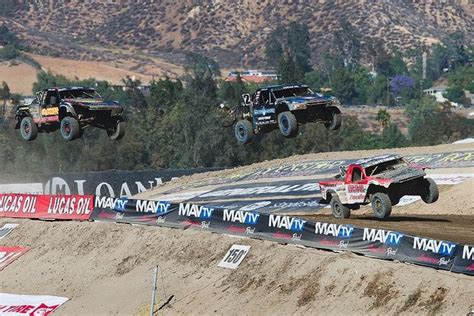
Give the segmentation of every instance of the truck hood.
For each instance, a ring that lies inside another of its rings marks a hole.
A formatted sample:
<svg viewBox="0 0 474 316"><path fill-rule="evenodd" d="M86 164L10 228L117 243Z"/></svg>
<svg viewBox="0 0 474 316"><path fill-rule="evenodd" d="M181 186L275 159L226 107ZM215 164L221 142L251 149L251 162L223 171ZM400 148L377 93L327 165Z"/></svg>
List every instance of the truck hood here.
<svg viewBox="0 0 474 316"><path fill-rule="evenodd" d="M64 101L69 103L88 107L93 108L100 108L104 107L109 108L117 108L122 106L116 102L112 101L106 101L99 99L81 99L75 98L77 99L64 99Z"/></svg>
<svg viewBox="0 0 474 316"><path fill-rule="evenodd" d="M331 102L336 98L331 96L326 96L318 94L314 94L312 95L304 96L300 96L281 98L277 100L280 101L284 101L290 103L295 103L299 104L304 103L327 103Z"/></svg>

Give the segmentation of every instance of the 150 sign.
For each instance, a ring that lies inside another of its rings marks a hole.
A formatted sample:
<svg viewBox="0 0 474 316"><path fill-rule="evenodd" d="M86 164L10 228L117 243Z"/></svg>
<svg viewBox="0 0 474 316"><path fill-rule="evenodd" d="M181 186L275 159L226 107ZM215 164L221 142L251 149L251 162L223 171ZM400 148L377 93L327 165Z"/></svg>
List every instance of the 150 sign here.
<svg viewBox="0 0 474 316"><path fill-rule="evenodd" d="M236 269L240 264L248 253L250 248L250 246L238 245L233 245L229 250L221 261L218 265L220 267L232 269Z"/></svg>

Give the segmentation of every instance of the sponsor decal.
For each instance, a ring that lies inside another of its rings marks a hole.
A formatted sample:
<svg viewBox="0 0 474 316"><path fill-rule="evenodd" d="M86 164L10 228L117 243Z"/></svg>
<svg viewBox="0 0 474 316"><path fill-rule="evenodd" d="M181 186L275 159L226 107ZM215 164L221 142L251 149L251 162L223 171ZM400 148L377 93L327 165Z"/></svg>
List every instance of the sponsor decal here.
<svg viewBox="0 0 474 316"><path fill-rule="evenodd" d="M7 266L17 259L25 253L31 249L28 247L14 246L12 247L0 246L0 271L1 271Z"/></svg>
<svg viewBox="0 0 474 316"><path fill-rule="evenodd" d="M163 201L141 200L136 200L136 211L139 212L145 212L159 214L167 213L169 211L171 204L168 202Z"/></svg>
<svg viewBox="0 0 474 316"><path fill-rule="evenodd" d="M49 315L69 299L65 297L33 295L18 295L14 294L0 293L0 315L16 315L45 316Z"/></svg>
<svg viewBox="0 0 474 316"><path fill-rule="evenodd" d="M41 111L41 115L45 116L58 115L59 113L59 108L57 107L51 107L49 108L43 108Z"/></svg>
<svg viewBox="0 0 474 316"><path fill-rule="evenodd" d="M434 258L429 256L425 254L423 254L417 258L419 261L435 265L442 266L448 266L452 261L451 259L443 257L439 258Z"/></svg>
<svg viewBox="0 0 474 316"><path fill-rule="evenodd" d="M47 209L48 214L64 214L71 215L75 214L80 215L86 215L90 214L93 210L91 206L93 203L93 197L65 196L61 196L57 197L52 195L49 202L48 211Z"/></svg>
<svg viewBox="0 0 474 316"><path fill-rule="evenodd" d="M214 208L212 208L200 205L185 203L180 203L179 205L179 209L178 214L181 216L193 217L203 219L210 219L214 210Z"/></svg>
<svg viewBox="0 0 474 316"><path fill-rule="evenodd" d="M0 212L11 213L19 213L20 211L24 213L36 213L36 207L38 196L25 195L11 194L6 195L0 195Z"/></svg>
<svg viewBox="0 0 474 316"><path fill-rule="evenodd" d="M351 237L354 230L353 226L348 225L332 224L328 223L316 222L315 225L315 234L344 238L349 238Z"/></svg>
<svg viewBox="0 0 474 316"><path fill-rule="evenodd" d="M103 209L106 208L112 209L120 212L124 212L125 211L128 200L123 198L117 198L100 196L96 196L95 201L95 207Z"/></svg>
<svg viewBox="0 0 474 316"><path fill-rule="evenodd" d="M269 220L268 225L270 227L281 228L279 229L284 228L284 229L296 232L302 232L304 229L304 224L306 221L304 220L288 216L270 214L269 216Z"/></svg>
<svg viewBox="0 0 474 316"><path fill-rule="evenodd" d="M240 223L250 225L256 225L261 214L253 212L248 212L236 210L232 210L224 209L223 212L223 221L229 221L235 223Z"/></svg>
<svg viewBox="0 0 474 316"><path fill-rule="evenodd" d="M437 254L449 256L453 254L457 244L453 243L444 241L440 241L426 238L414 237L413 249L422 250L426 252L430 251L431 252Z"/></svg>
<svg viewBox="0 0 474 316"><path fill-rule="evenodd" d="M273 114L275 113L275 109L273 108L267 108L269 109L264 108L262 109L254 110L254 115L262 115L264 116L268 114Z"/></svg>
<svg viewBox="0 0 474 316"><path fill-rule="evenodd" d="M93 211L94 201L94 196L88 196L66 195L62 196L40 195L14 194L8 194L6 195L0 195L0 217L34 218L67 219L88 220Z"/></svg>
<svg viewBox="0 0 474 316"><path fill-rule="evenodd" d="M382 243L389 245L399 245L403 236L403 234L391 231L382 230L378 229L374 229L364 228L363 239L365 241L379 242Z"/></svg>
<svg viewBox="0 0 474 316"><path fill-rule="evenodd" d="M462 255L462 259L467 260L474 260L474 246L464 245Z"/></svg>

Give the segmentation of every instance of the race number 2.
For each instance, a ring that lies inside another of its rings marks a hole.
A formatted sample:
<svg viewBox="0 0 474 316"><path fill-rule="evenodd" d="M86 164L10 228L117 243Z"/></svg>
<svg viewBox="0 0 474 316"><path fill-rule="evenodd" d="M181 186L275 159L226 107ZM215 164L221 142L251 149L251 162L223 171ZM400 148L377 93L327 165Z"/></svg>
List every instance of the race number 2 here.
<svg viewBox="0 0 474 316"><path fill-rule="evenodd" d="M220 267L232 269L236 269L240 264L243 260L249 251L250 247L250 246L237 245L233 245L228 251L224 257L218 265Z"/></svg>

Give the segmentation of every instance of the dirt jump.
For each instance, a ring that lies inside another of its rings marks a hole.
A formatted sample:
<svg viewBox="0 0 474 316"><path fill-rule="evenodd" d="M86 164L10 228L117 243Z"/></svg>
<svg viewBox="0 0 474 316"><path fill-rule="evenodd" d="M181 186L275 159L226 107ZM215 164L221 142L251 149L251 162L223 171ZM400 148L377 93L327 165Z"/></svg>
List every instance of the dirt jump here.
<svg viewBox="0 0 474 316"><path fill-rule="evenodd" d="M1 271L2 292L11 293L44 294L68 297L69 301L55 312L59 315L81 314L88 315L148 315L154 267L159 266L156 315L192 314L307 314L311 313L346 314L467 314L474 303L472 296L474 289L473 277L399 262L374 259L347 252L334 252L194 230L95 222L46 221L2 218L0 224L15 223L20 224L7 237L0 240L0 245L22 245L32 249ZM348 223L361 227L373 227L474 245L474 191L472 147L468 144L370 151L323 153L292 157L228 170L179 178L158 188L142 194L137 198L180 201L188 200L226 205L236 204L259 211L288 214L326 222ZM316 179L332 176L333 167L327 162L324 168L301 168L302 164L315 165L315 161L358 159L390 152L427 160L421 155L436 155L437 165L428 172L437 179L440 189L440 198L436 203L427 205L417 199L395 207L387 221L375 220L368 206L354 212L350 219L333 219L330 210L311 200L317 197L317 189L311 185ZM252 246L237 270L219 268L218 264L233 244ZM303 207L292 209L293 200L306 201ZM274 195L275 186L280 192Z"/></svg>

